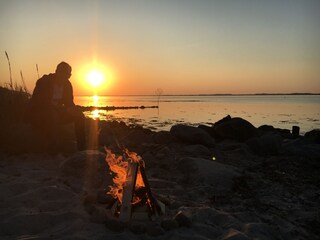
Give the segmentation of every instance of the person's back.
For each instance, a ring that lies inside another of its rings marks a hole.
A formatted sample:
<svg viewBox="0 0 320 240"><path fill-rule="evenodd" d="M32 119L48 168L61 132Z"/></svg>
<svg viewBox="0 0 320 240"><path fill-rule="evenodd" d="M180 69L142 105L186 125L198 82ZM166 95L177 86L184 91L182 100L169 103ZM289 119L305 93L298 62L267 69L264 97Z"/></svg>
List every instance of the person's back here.
<svg viewBox="0 0 320 240"><path fill-rule="evenodd" d="M52 144L52 140L56 140L57 131L57 127L63 124L74 122L78 149L81 150L85 149L85 126L83 113L78 109L76 107L73 101L73 91L71 83L69 80L72 70L70 65L62 61L57 67L56 72L44 76L37 81L36 86L31 97L27 116L29 121L42 136L43 140L48 145Z"/></svg>

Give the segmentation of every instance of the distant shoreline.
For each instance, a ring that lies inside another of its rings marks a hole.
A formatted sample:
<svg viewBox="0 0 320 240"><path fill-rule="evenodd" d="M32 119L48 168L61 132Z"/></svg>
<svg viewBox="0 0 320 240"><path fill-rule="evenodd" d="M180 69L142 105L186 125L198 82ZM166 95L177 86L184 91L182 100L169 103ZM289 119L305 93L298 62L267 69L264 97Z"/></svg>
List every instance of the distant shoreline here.
<svg viewBox="0 0 320 240"><path fill-rule="evenodd" d="M165 94L161 95L161 97L166 96L311 96L315 95L314 96L320 95L320 93L263 93L243 94L231 94L225 93L227 94ZM123 94L125 95L99 95L102 96L119 97L128 96L126 97L143 96L157 96L155 93L154 95L148 94L135 94L129 95ZM81 97L90 97L94 95L76 95L74 96Z"/></svg>

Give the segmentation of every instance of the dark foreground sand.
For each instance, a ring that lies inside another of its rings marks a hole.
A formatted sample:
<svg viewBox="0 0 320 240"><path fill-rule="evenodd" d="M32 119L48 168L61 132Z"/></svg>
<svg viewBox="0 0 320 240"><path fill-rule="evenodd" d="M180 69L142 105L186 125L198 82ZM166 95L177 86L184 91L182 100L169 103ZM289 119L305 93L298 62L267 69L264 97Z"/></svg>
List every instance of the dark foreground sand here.
<svg viewBox="0 0 320 240"><path fill-rule="evenodd" d="M320 235L320 191L319 187L320 145L316 138L297 137L289 139L276 132L254 138L249 141L230 139L220 139L204 140L207 136L197 139L197 133L191 131L184 135L176 131L155 133L141 128L130 128L121 124L112 123L112 132L102 132L100 137L105 139L105 145L116 149L113 143L116 138L130 150L138 152L146 163L146 171L153 193L157 199L166 204L166 213L162 217L155 220L132 220L129 225L123 226L110 218L103 193L112 180L105 162L105 154L103 150L90 150L65 154L28 153L16 155L0 153L0 239L200 239L318 239Z"/></svg>

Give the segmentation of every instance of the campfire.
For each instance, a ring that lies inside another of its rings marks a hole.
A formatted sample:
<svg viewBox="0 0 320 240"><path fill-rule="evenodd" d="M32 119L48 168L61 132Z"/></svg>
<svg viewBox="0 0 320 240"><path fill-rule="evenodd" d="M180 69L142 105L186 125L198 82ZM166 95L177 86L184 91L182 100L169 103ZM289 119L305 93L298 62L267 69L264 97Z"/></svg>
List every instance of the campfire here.
<svg viewBox="0 0 320 240"><path fill-rule="evenodd" d="M157 200L153 197L145 171L145 164L141 157L136 152L131 152L127 149L122 149L122 155L117 155L110 150L105 148L107 154L106 159L111 171L116 175L113 179L113 184L108 192L115 200L111 206L111 211L114 216L118 217L120 222L128 222L131 218L140 219L145 219L147 218L152 219L163 214L164 212L164 204Z"/></svg>

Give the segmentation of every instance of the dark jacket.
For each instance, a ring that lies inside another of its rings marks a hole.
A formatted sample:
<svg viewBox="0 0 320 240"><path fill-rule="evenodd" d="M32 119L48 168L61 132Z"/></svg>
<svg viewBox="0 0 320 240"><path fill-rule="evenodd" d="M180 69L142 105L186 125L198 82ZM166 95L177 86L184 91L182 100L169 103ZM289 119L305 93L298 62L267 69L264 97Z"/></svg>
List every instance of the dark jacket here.
<svg viewBox="0 0 320 240"><path fill-rule="evenodd" d="M45 75L38 80L37 79L35 90L34 88L33 94L30 100L29 111L32 113L44 111L48 110L55 107L52 103L53 92L54 86L54 74L48 74L50 75ZM64 82L64 86L63 95L61 102L60 107L72 107L74 106L73 97L73 89L70 81L69 80Z"/></svg>

